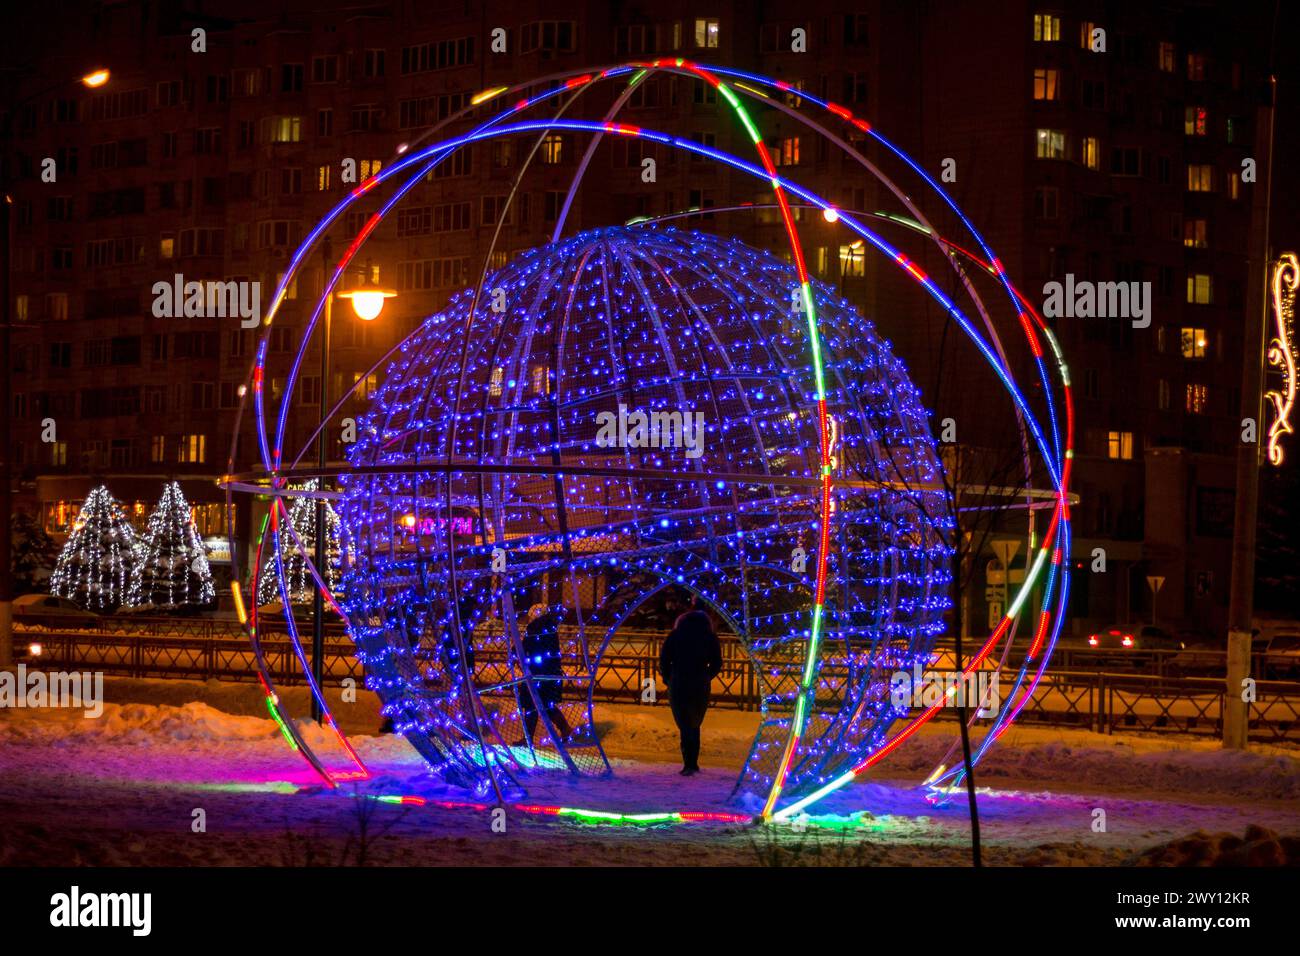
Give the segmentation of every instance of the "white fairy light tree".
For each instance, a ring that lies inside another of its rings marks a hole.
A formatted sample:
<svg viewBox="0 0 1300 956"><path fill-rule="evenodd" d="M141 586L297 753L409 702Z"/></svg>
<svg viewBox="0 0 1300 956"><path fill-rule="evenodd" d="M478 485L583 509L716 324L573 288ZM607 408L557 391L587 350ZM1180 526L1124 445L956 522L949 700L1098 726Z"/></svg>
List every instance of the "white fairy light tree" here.
<svg viewBox="0 0 1300 956"><path fill-rule="evenodd" d="M140 558L131 574L126 603L133 607L177 608L189 605L204 606L212 604L215 598L215 589L205 547L194 523L191 511L178 482L172 481L166 485L162 496L150 515L140 549Z"/></svg>
<svg viewBox="0 0 1300 956"><path fill-rule="evenodd" d="M133 570L137 562L138 541L122 507L105 486L101 485L92 490L83 504L72 531L57 560L50 582L51 594L71 601L88 610L107 612L115 610L123 603Z"/></svg>
<svg viewBox="0 0 1300 956"><path fill-rule="evenodd" d="M282 565L291 603L298 604L311 601L315 591L315 582L306 566L301 548L314 558L316 537L316 499L308 497L298 497L289 509L287 525L291 525L297 536L297 543L285 523L280 524L279 535ZM325 504L325 522L327 530L325 579L331 592L336 589L341 543L341 520L328 500ZM260 607L281 600L274 549L269 540L263 549L265 557L257 588L257 602ZM314 491L320 486L318 480L312 479L299 490Z"/></svg>

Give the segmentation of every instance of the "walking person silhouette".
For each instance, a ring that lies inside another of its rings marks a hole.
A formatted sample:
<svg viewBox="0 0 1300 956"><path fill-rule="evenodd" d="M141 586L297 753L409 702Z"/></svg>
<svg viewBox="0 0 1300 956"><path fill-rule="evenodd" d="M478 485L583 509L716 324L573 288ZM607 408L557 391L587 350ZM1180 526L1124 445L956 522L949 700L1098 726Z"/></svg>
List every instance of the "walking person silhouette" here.
<svg viewBox="0 0 1300 956"><path fill-rule="evenodd" d="M712 680L721 671L721 653L720 642L707 613L697 609L681 615L663 644L660 657L660 672L669 690L670 708L679 732L683 766L680 775L691 776L700 771L698 761L701 742L701 726L708 708Z"/></svg>

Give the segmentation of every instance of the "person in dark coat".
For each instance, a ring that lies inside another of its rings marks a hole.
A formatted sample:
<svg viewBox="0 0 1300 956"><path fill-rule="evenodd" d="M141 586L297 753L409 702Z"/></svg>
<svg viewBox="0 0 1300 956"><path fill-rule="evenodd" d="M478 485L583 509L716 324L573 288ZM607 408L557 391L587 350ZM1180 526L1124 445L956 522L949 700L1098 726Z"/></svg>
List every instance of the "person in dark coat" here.
<svg viewBox="0 0 1300 956"><path fill-rule="evenodd" d="M707 614L701 610L692 610L679 617L674 628L663 643L660 659L660 673L668 687L671 711L680 733L680 745L683 761L682 776L689 776L699 772L698 760L701 742L700 728L708 708L712 680L720 672L722 664L720 643Z"/></svg>
<svg viewBox="0 0 1300 956"><path fill-rule="evenodd" d="M572 730L561 708L563 671L559 637L559 618L552 609L543 604L535 604L530 608L522 646L525 659L524 672L531 677L539 701L553 727L562 738L570 736ZM531 744L539 717L533 696L526 685L519 688L520 707L526 733L526 741L520 742Z"/></svg>

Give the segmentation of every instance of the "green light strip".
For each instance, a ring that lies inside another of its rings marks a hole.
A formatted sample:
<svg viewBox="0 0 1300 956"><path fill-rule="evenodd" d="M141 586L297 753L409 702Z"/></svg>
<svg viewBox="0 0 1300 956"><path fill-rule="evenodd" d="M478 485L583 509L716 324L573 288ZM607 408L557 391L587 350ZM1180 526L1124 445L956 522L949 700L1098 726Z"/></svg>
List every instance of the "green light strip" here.
<svg viewBox="0 0 1300 956"><path fill-rule="evenodd" d="M809 329L818 399L824 402L825 396L825 388L823 368L812 287L809 281L805 280L801 285L801 290L805 303L805 308Z"/></svg>
<svg viewBox="0 0 1300 956"><path fill-rule="evenodd" d="M298 746L296 742L293 738L279 713L277 708L271 698L267 697L266 702L269 713L275 721L282 735L286 741L294 751L298 751Z"/></svg>
<svg viewBox="0 0 1300 956"><path fill-rule="evenodd" d="M580 809L561 807L557 814L595 821L637 823L682 822L682 818L680 812L669 812L634 814Z"/></svg>
<svg viewBox="0 0 1300 956"><path fill-rule="evenodd" d="M719 82L718 89L736 112L754 144L761 142L761 137L752 120L743 105L727 85Z"/></svg>

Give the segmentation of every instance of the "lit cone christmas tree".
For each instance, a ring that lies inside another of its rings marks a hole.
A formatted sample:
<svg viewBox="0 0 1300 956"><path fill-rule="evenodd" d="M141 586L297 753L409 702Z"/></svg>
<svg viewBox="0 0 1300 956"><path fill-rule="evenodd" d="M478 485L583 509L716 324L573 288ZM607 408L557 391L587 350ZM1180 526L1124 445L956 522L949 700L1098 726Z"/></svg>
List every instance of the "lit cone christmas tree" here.
<svg viewBox="0 0 1300 956"><path fill-rule="evenodd" d="M152 512L140 549L140 559L131 573L126 603L133 607L177 608L189 605L208 606L215 600L214 584L205 549L193 521L191 510L177 481L165 485L164 493Z"/></svg>
<svg viewBox="0 0 1300 956"><path fill-rule="evenodd" d="M281 560L291 603L298 604L311 601L315 590L315 584L306 566L302 552L283 522L279 530ZM308 555L314 555L316 536L316 502L314 498L298 497L289 510L288 521ZM327 500L325 508L327 534L325 579L332 593L336 588L341 541L341 524L338 514ZM274 550L269 543L262 549L266 556L257 587L257 604L261 606L280 601L281 597L276 574L276 558ZM320 483L314 479L305 484L301 490L315 491Z"/></svg>
<svg viewBox="0 0 1300 956"><path fill-rule="evenodd" d="M137 558L138 541L122 507L104 485L94 488L83 504L72 531L58 558L50 580L51 594L70 600L88 610L106 612L115 610L123 603Z"/></svg>

